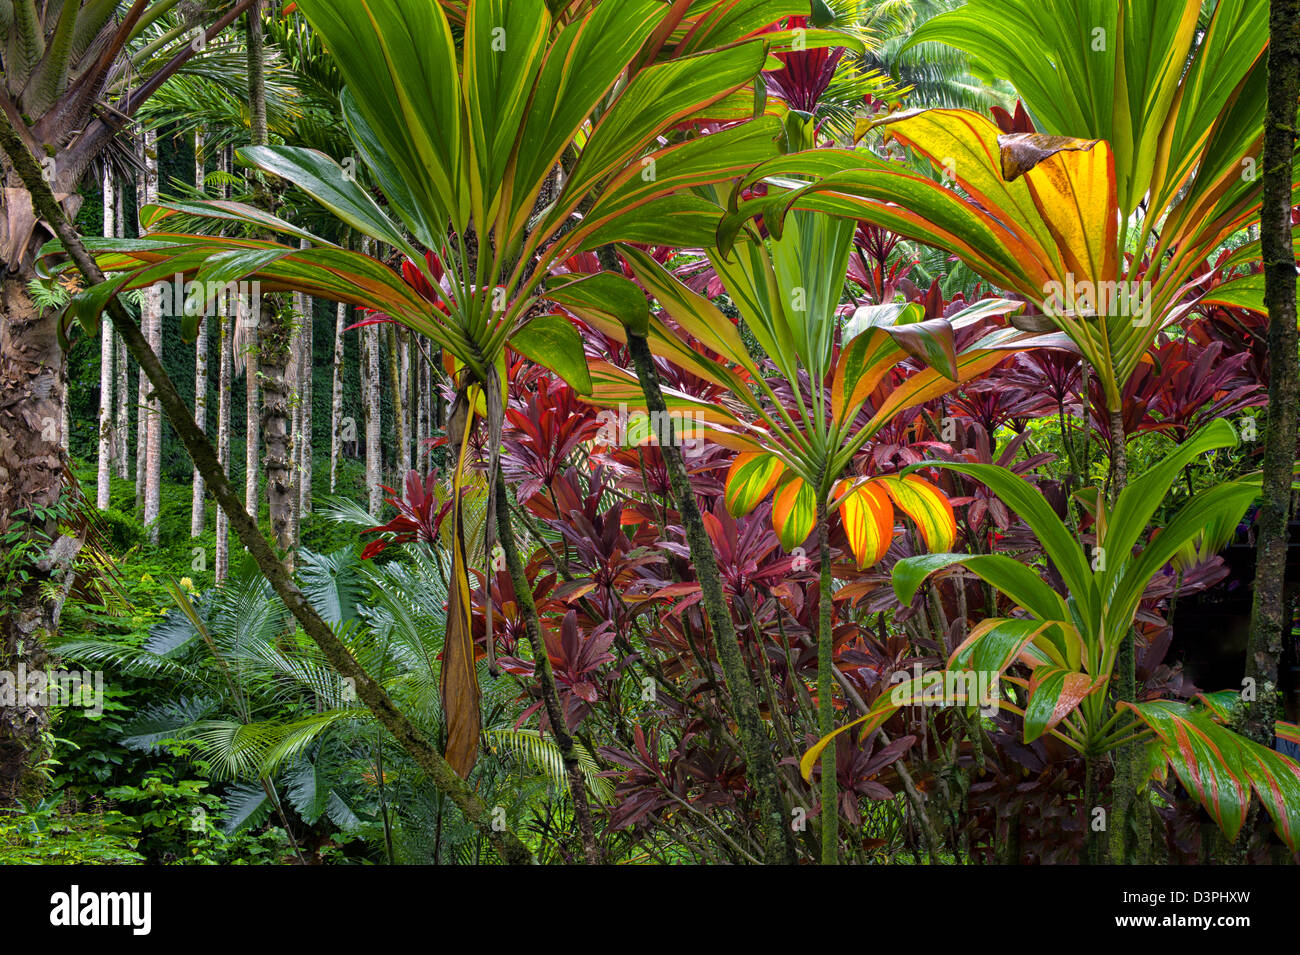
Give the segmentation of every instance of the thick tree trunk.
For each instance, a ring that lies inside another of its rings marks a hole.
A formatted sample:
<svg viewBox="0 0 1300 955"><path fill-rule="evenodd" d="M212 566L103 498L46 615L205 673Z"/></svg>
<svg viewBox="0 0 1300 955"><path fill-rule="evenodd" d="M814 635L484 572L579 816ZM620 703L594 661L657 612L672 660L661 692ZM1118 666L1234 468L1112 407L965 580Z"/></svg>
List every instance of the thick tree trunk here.
<svg viewBox="0 0 1300 955"><path fill-rule="evenodd" d="M753 678L746 667L724 592L716 558L678 448L670 432L669 440L661 449L675 502L679 511L702 596L702 602L713 633L713 639L743 749L748 781L758 796L765 862L793 864L796 858L790 821L785 815L771 742L763 725ZM646 338L629 333L628 344L650 413L672 426Z"/></svg>
<svg viewBox="0 0 1300 955"><path fill-rule="evenodd" d="M195 420L200 429L206 431L208 384L208 340L210 323L205 315L200 320L196 343L195 382ZM191 538L200 537L205 529L205 487L203 474L195 467L192 477L193 486L192 503ZM197 131L194 138L195 160L195 188L202 191L205 180L203 153L203 134Z"/></svg>
<svg viewBox="0 0 1300 955"><path fill-rule="evenodd" d="M113 402L115 381L113 368L116 349L116 343L110 319L106 315L101 319L100 340L100 403L97 469L97 508L102 511L109 507L111 496L111 482L114 459L114 427ZM112 173L106 164L103 179L103 236L110 237L114 236L116 223L115 204L115 191Z"/></svg>
<svg viewBox="0 0 1300 955"><path fill-rule="evenodd" d="M1257 560L1246 674L1255 684L1255 699L1248 703L1238 728L1252 739L1272 747L1279 713L1278 670L1283 651L1288 616L1284 602L1292 476L1300 417L1300 368L1297 364L1297 332L1296 273L1291 218L1294 197L1292 189L1292 159L1296 142L1296 102L1300 92L1300 0L1272 0L1270 7L1270 41L1268 51L1267 103L1262 160L1263 175L1260 241L1265 280L1265 298L1269 315L1268 346L1271 357L1262 505L1258 515Z"/></svg>
<svg viewBox="0 0 1300 955"><path fill-rule="evenodd" d="M342 438L343 371L344 355L344 329L346 325L347 306L339 302L336 307L332 377L330 443L330 494L336 493Z"/></svg>
<svg viewBox="0 0 1300 955"><path fill-rule="evenodd" d="M0 535L17 534L22 544L8 545L0 556L0 566L11 581L21 572L28 575L24 583L8 583L0 599L0 669L12 673L21 665L31 672L46 666L45 641L54 629L54 608L42 595L42 585L51 578L51 540L58 536L58 521L30 518L31 509L53 507L61 496L63 459L59 432L64 395L61 373L64 357L57 340L55 314L39 312L29 293L30 272L6 272L0 282ZM35 784L31 769L49 721L45 705L17 699L13 705L0 706L0 805L11 806Z"/></svg>

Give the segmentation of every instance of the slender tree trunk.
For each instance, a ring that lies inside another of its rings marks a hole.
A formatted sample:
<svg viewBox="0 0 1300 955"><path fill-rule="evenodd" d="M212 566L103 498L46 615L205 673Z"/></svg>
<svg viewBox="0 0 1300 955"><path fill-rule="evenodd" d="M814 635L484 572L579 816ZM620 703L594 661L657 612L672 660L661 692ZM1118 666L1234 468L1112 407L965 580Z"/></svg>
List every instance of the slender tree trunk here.
<svg viewBox="0 0 1300 955"><path fill-rule="evenodd" d="M130 477L130 393L129 356L125 344L114 331L117 348L116 375L116 434L115 447L118 477L127 481ZM120 238L125 236L125 216L126 192L119 181L115 189L115 235Z"/></svg>
<svg viewBox="0 0 1300 955"><path fill-rule="evenodd" d="M748 781L758 795L766 863L794 864L796 857L790 821L785 815L771 743L761 718L754 681L748 672L724 593L716 558L680 453L646 338L629 331L628 344L651 416L668 423L669 439L661 450L702 593L702 601L711 629L742 746Z"/></svg>
<svg viewBox="0 0 1300 955"><path fill-rule="evenodd" d="M146 414L145 482L143 508L143 521L152 543L158 544L161 487L162 437L162 417L157 397L142 403ZM155 354L162 356L162 330L161 296L158 290L151 288L144 291L142 325L147 329L146 337ZM158 196L158 161L156 132L146 128L144 141L145 155L145 174L143 186L144 203L156 203ZM146 394L152 391L146 379L144 383Z"/></svg>
<svg viewBox="0 0 1300 955"><path fill-rule="evenodd" d="M288 365L285 372L286 386L289 393L289 409L290 424L288 436L290 468L289 495L289 512L291 548L296 549L299 543L301 490L301 441L302 419L301 390L301 316L303 312L303 297L299 292L292 295L293 313Z"/></svg>
<svg viewBox="0 0 1300 955"><path fill-rule="evenodd" d="M834 645L829 520L823 495L819 492L816 517L819 550L818 655L818 732L822 738L834 731ZM838 865L839 823L836 745L829 745L823 751L820 764L821 861L823 865Z"/></svg>
<svg viewBox="0 0 1300 955"><path fill-rule="evenodd" d="M376 519L380 516L383 504L382 483L382 451L379 334L379 325L370 324L360 329L362 346L361 353L361 379L363 412L366 433L365 468L365 480L368 493L368 510ZM362 252L369 255L371 239L362 238Z"/></svg>
<svg viewBox="0 0 1300 955"><path fill-rule="evenodd" d="M390 388L392 395L395 440L396 444L392 467L399 472L399 481L406 473L407 444L406 419L404 405L404 391L400 368L400 343L396 325L388 325L388 368Z"/></svg>
<svg viewBox="0 0 1300 955"><path fill-rule="evenodd" d="M111 323L106 315L102 318L100 333L100 403L97 469L97 508L102 511L109 507L111 498L111 483L114 460L114 414L113 403L115 383L114 366L116 343ZM103 178L103 233L105 237L113 237L116 225L115 200L116 195L112 172L106 163Z"/></svg>
<svg viewBox="0 0 1300 955"><path fill-rule="evenodd" d="M199 428L206 431L208 387L208 350L209 322L206 315L200 318L196 344L195 381L195 420ZM192 477L193 485L191 531L192 539L201 536L205 528L205 488L203 475L195 467ZM196 131L194 139L195 161L195 187L202 192L205 182L205 174L203 152L203 134Z"/></svg>
<svg viewBox="0 0 1300 955"><path fill-rule="evenodd" d="M414 379L417 397L416 424L414 455L414 467L423 474L426 470L421 461L426 442L431 434L429 415L430 406L426 363L421 349L414 347Z"/></svg>
<svg viewBox="0 0 1300 955"><path fill-rule="evenodd" d="M1258 514L1257 560L1246 674L1255 684L1255 699L1248 703L1238 728L1263 745L1274 746L1275 720L1279 717L1278 672L1288 628L1285 587L1292 476L1300 417L1300 368L1297 363L1297 331L1296 272L1291 220L1294 198L1292 188L1292 158L1296 142L1296 102L1300 92L1300 0L1271 0L1266 112L1262 163L1263 173L1260 240L1269 320L1268 347L1271 354L1266 444L1263 471L1263 504Z"/></svg>
<svg viewBox="0 0 1300 955"><path fill-rule="evenodd" d="M230 473L230 451L231 393L234 361L233 348L234 327L232 318L229 314L218 315L219 329L218 411L217 434L217 459L223 474L228 477ZM214 571L216 582L221 583L226 579L229 569L229 519L222 507L216 509L216 533Z"/></svg>
<svg viewBox="0 0 1300 955"><path fill-rule="evenodd" d="M589 864L600 864L601 856L595 837L585 781L574 742L569 732L559 702L555 681L530 583L515 538L513 525L509 516L509 499L504 478L498 471L495 489L498 533L533 655L538 680L551 734L560 750L585 860Z"/></svg>
<svg viewBox="0 0 1300 955"><path fill-rule="evenodd" d="M1149 849L1150 816L1146 798L1138 793L1145 745L1130 743L1121 747L1113 753L1115 772L1111 790L1111 805L1108 822L1114 860L1124 864L1138 864ZM1112 408L1108 413L1110 464L1108 502L1112 508L1127 483L1128 468L1125 433L1122 410ZM1136 630L1130 627L1116 656L1115 673L1116 702L1134 703L1137 699L1136 662ZM1122 560L1128 555L1104 554L1094 556L1094 560Z"/></svg>
<svg viewBox="0 0 1300 955"><path fill-rule="evenodd" d="M378 326L371 325L363 329L366 343L365 405L366 409L366 479L369 511L377 518L380 514L383 503L382 483L383 479L383 470L380 368L380 338Z"/></svg>
<svg viewBox="0 0 1300 955"><path fill-rule="evenodd" d="M411 348L409 333L406 329L399 329L398 334L401 362L401 380L404 399L404 441L402 447L402 471L408 471L413 467L412 448L416 434L415 412L416 402L414 391L414 382L411 372L410 352Z"/></svg>
<svg viewBox="0 0 1300 955"><path fill-rule="evenodd" d="M299 522L312 512L313 445L314 341L314 302L311 296L304 296L304 317L300 335L299 391L300 421L298 469L299 479ZM301 545L301 526L297 537Z"/></svg>
<svg viewBox="0 0 1300 955"><path fill-rule="evenodd" d="M117 330L158 391L160 401L194 462L202 469L219 506L225 510L240 537L270 584L332 666L343 676L353 681L359 697L441 791L446 793L506 863L525 864L535 860L511 830L496 826L491 812L414 725L398 710L380 683L373 679L312 607L258 530L255 521L243 511L232 486L221 470L211 444L194 423L185 404L158 359L117 300L109 302L110 315ZM0 128L4 151L14 160L42 215L49 221L88 282L96 285L105 280L41 177L41 169L7 121ZM0 358L7 353L0 347ZM3 289L8 293L8 278Z"/></svg>
<svg viewBox="0 0 1300 955"><path fill-rule="evenodd" d="M336 493L342 438L343 377L344 355L344 330L346 326L347 306L343 303L337 303L336 310L332 375L330 446L330 494Z"/></svg>
<svg viewBox="0 0 1300 955"><path fill-rule="evenodd" d="M290 392L286 374L290 356L293 322L282 303L273 299L266 300L259 323L257 361L260 383L263 393L261 427L265 447L264 460L269 518L274 539L283 552L294 548L292 506L292 456L290 448ZM261 0L255 0L248 13L246 23L251 139L254 145L268 144L265 83L265 57ZM267 211L274 211L274 199L260 175L254 174L255 205Z"/></svg>

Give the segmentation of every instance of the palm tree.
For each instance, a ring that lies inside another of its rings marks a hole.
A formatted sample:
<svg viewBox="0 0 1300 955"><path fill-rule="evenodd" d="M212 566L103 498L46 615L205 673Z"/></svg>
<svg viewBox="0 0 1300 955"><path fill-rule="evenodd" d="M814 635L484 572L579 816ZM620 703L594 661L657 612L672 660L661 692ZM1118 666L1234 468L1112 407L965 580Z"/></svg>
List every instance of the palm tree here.
<svg viewBox="0 0 1300 955"><path fill-rule="evenodd" d="M201 429L207 427L208 361L210 325L207 316L200 316L195 347L195 420ZM203 478L196 468L192 475L193 487L191 510L191 538L199 537L203 532L205 525L204 484ZM195 173L195 188L201 190L205 185L204 137L201 131L196 131L194 135Z"/></svg>
<svg viewBox="0 0 1300 955"><path fill-rule="evenodd" d="M199 52L186 34L138 50L132 48L148 27L175 12L180 0L105 2L101 0L66 0L62 4L6 3L8 41L1 52L4 82L0 92L0 108L28 150L42 157L47 180L65 211L74 212L81 202L77 186L124 126L161 83L181 69ZM64 413L63 356L56 331L57 312L38 308L27 287L36 277L33 260L48 234L34 211L31 192L6 161L2 170L6 186L0 208L0 320L6 325L0 356L0 381L16 383L18 390L0 412L0 429L8 437L0 448L0 533L15 531L37 552L60 533L52 510L61 492L63 469L60 428ZM11 668L21 661L34 670L45 663L44 638L54 630L53 602L41 596L49 574L33 559L28 582L9 601L0 624L0 667ZM0 799L13 799L27 784L28 754L37 746L47 721L43 708L5 708L0 715ZM225 28L247 5L247 0L231 0L220 16L201 11L191 28L213 20L208 37Z"/></svg>
<svg viewBox="0 0 1300 955"><path fill-rule="evenodd" d="M113 400L115 381L113 373L116 342L109 319L106 315L101 322L101 344L100 407L97 475L97 507L101 510L107 509L110 503L112 470L114 449L113 410ZM103 235L112 238L115 234L116 217L115 206L115 186L112 170L106 166L103 175L102 187L103 195Z"/></svg>

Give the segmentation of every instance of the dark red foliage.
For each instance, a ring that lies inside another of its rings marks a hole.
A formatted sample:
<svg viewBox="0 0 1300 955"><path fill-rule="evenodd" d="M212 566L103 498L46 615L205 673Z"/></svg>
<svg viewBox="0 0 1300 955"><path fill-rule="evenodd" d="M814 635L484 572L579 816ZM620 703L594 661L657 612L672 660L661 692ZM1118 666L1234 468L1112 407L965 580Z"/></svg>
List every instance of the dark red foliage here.
<svg viewBox="0 0 1300 955"><path fill-rule="evenodd" d="M363 550L361 559L370 559L379 555L390 545L412 542L433 543L437 538L439 529L451 506L450 499L439 502L436 492L439 483L437 472L433 471L423 478L415 470L408 472L404 486L404 496L398 497L397 492L386 486L382 487L390 496L385 500L399 512L386 524L367 529L362 533L384 535L369 542Z"/></svg>

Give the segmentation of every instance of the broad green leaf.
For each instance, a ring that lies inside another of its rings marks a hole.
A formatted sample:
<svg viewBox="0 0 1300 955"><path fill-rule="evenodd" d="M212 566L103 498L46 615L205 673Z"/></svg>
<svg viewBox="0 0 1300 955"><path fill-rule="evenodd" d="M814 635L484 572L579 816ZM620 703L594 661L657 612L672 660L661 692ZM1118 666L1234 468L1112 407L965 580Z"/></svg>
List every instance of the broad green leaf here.
<svg viewBox="0 0 1300 955"><path fill-rule="evenodd" d="M516 351L535 362L557 373L580 394L591 394L592 383L585 355L583 340L566 316L553 314L533 318L516 331L509 341L510 346Z"/></svg>

